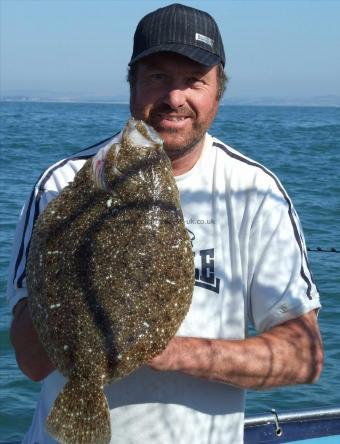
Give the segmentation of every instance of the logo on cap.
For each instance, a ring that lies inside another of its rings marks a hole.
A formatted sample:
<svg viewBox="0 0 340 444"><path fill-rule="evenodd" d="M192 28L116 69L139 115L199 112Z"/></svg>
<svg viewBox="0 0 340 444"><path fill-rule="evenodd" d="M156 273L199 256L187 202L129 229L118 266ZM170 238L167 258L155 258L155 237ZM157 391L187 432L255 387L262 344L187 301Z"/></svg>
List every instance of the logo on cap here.
<svg viewBox="0 0 340 444"><path fill-rule="evenodd" d="M204 35L197 33L195 35L195 40L200 41L204 43L209 45L209 46L213 47L214 42L215 41L210 38Z"/></svg>

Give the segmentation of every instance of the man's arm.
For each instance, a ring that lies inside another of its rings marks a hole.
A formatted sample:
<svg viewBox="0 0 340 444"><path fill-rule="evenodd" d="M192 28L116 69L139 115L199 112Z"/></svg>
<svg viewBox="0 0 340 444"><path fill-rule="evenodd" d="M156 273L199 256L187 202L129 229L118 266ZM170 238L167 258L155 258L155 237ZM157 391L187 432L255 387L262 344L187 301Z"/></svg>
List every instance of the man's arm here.
<svg viewBox="0 0 340 444"><path fill-rule="evenodd" d="M14 316L10 331L10 339L15 350L17 363L22 372L34 381L40 381L53 371L54 367L47 355L40 342L32 322L26 297L17 303L14 309Z"/></svg>
<svg viewBox="0 0 340 444"><path fill-rule="evenodd" d="M265 389L286 385L316 382L321 373L323 364L323 351L321 338L315 312L311 311L303 316L283 323L260 335L241 340L206 339L185 337L174 337L164 352L152 360L149 364L152 369L159 370L181 371L194 376L201 377L226 383L242 388Z"/></svg>
<svg viewBox="0 0 340 444"><path fill-rule="evenodd" d="M313 311L298 318L284 323L258 336L240 340L207 339L201 338L175 337L169 344L165 351L150 362L150 367L156 370L167 370L180 371L195 376L223 382L243 388L266 389L278 386L314 382L318 379L321 373L323 362L323 352L321 339L315 312ZM31 380L38 381L44 378L53 371L54 367L40 343L32 322L26 298L16 305L10 334L19 367Z"/></svg>

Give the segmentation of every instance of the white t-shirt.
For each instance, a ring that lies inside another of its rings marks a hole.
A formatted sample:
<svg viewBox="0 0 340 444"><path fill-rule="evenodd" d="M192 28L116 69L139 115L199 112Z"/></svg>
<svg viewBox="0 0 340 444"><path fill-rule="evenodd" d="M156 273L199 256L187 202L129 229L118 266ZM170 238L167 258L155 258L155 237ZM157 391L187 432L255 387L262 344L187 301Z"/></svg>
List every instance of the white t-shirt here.
<svg viewBox="0 0 340 444"><path fill-rule="evenodd" d="M305 245L298 218L290 200L277 178L261 165L242 155L211 136L207 134L202 155L194 167L186 174L176 177L186 226L190 234L195 255L196 279L191 307L177 335L211 338L242 339L247 336L248 320L260 332L320 307L318 293L309 270ZM225 384L196 378L177 372L156 372L145 366L123 379L106 386L106 392L111 411L112 443L119 444L151 443L156 444L237 444L243 442L243 426L245 391ZM8 284L8 297L11 307L27 295L25 283L25 264L32 227L37 216L74 176L88 158L114 140L111 138L51 167L42 175L24 208L18 225ZM66 379L56 370L44 380L32 424L23 442L31 444L47 444L56 442L44 431L45 418Z"/></svg>

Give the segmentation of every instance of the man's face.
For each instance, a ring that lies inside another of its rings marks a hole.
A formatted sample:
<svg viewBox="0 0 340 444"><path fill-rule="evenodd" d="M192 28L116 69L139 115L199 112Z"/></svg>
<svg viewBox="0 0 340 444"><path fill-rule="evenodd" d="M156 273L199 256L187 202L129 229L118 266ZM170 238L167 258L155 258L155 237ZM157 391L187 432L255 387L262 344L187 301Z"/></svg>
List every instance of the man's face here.
<svg viewBox="0 0 340 444"><path fill-rule="evenodd" d="M137 119L141 119L152 126L160 135L164 142L164 148L171 159L176 159L193 150L199 145L216 114L218 107L218 92L217 67L208 68L186 57L173 53L168 52L155 54L147 57L138 63L136 78L131 91L130 107L132 116Z"/></svg>

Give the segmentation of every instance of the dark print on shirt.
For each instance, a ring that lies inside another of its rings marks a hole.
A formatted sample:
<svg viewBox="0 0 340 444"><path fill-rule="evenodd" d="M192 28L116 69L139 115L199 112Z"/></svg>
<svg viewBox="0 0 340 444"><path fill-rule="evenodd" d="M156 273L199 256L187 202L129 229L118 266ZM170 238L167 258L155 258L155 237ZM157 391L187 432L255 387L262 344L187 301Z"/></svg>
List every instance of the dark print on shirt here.
<svg viewBox="0 0 340 444"><path fill-rule="evenodd" d="M213 248L209 249L199 250L200 260L200 268L195 268L195 285L219 293L220 287L220 279L215 277L214 260L214 249Z"/></svg>
<svg viewBox="0 0 340 444"><path fill-rule="evenodd" d="M200 260L200 264L199 268L195 267L195 285L201 287L205 288L219 294L220 286L220 278L215 277L214 256L214 248L199 250ZM192 248L193 246L193 242L195 239L195 235L192 231L187 228L190 237ZM193 250L194 257L196 256L196 252Z"/></svg>

